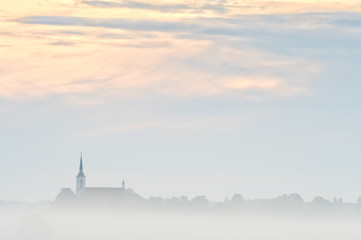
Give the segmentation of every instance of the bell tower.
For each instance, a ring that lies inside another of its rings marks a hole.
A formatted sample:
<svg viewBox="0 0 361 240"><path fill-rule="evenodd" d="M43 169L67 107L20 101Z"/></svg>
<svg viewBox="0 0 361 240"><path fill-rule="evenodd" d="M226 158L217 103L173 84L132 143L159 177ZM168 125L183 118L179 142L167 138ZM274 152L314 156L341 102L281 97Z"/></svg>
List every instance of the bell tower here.
<svg viewBox="0 0 361 240"><path fill-rule="evenodd" d="M84 195L86 183L86 177L83 172L83 168L82 153L81 154L80 159L80 163L79 172L77 176L76 177L76 193L77 197L82 198L80 199L84 198Z"/></svg>

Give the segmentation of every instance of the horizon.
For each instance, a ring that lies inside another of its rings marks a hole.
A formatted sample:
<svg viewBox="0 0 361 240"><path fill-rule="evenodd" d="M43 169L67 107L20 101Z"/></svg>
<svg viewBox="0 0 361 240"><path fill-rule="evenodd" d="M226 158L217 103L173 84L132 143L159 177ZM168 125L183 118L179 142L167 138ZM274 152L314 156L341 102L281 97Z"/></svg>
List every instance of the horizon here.
<svg viewBox="0 0 361 240"><path fill-rule="evenodd" d="M117 186L116 185L110 186L102 186L98 185L94 186L89 186L85 183L85 189L119 189L130 190L137 194L146 200L153 198L161 198L164 200L171 199L174 197L180 198L181 197L185 197L189 200L195 199L197 197L204 197L211 203L225 203L230 200L233 196L238 195L242 196L245 201L264 200L275 200L281 197L285 197L296 194L301 198L304 203L312 203L316 198L320 197L325 200L331 203L335 203L335 199L337 200L336 204L345 203L349 203L358 204L360 203L361 195L354 201L344 201L342 197L337 197L335 196L331 199L327 199L320 195L317 195L313 198L309 200L304 199L302 195L296 192L290 192L281 194L276 196L270 197L245 198L242 194L238 192L234 192L233 194L224 197L223 200L216 200L210 199L205 195L200 194L192 196L182 195L162 196L158 196L150 195L145 197L140 193L133 189L125 187L127 182L123 179L121 185ZM42 200L27 202L29 201L18 201L14 199L13 200L5 199L0 199L0 201L13 202L23 203L34 204L42 202L55 202L56 198L55 196L53 199L42 199ZM76 191L76 186L75 182L73 187L64 187L59 190L57 196L63 189L70 189L75 195ZM82 151L80 154L80 163L79 172L85 172L83 166Z"/></svg>
<svg viewBox="0 0 361 240"><path fill-rule="evenodd" d="M237 240L241 239L264 240L360 240L361 206L361 67L361 0L166 0L13 0L0 2L0 226L0 240L117 240L121 239L144 240Z"/></svg>
<svg viewBox="0 0 361 240"><path fill-rule="evenodd" d="M361 193L361 127L360 96L361 28L361 6L358 1L335 2L330 0L314 1L281 0L276 2L256 0L237 1L219 0L215 1L111 0L82 1L78 0L15 0L0 3L0 159L0 199L31 202L54 199L61 188L68 187L74 189L79 151L84 153L84 166L89 186L120 186L124 178L128 185L145 197L158 196L162 197L203 195L214 201L221 201L237 192L247 199L278 197L283 194L298 193L308 202L318 195L328 199L341 198L346 202L356 202Z"/></svg>

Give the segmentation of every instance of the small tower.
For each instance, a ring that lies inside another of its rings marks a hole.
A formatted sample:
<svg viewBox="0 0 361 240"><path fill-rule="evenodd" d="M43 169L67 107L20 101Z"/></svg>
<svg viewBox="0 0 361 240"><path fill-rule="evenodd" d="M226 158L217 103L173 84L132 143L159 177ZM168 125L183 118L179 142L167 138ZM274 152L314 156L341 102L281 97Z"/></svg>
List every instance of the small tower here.
<svg viewBox="0 0 361 240"><path fill-rule="evenodd" d="M83 172L83 167L82 156L82 152L80 158L80 163L79 172L76 178L76 193L77 197L82 198L84 198L84 195L86 183L86 177Z"/></svg>
<svg viewBox="0 0 361 240"><path fill-rule="evenodd" d="M122 183L122 187L125 192L125 181L123 179Z"/></svg>

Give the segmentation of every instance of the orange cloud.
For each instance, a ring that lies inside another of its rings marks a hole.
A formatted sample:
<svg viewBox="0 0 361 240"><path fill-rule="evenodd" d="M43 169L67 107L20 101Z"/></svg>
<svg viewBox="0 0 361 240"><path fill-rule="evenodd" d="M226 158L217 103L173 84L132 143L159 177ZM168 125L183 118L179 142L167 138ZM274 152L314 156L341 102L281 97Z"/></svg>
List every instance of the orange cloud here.
<svg viewBox="0 0 361 240"><path fill-rule="evenodd" d="M274 69L295 69L304 62L291 57L281 57L250 47L240 50L235 47L217 46L217 42L227 38L231 40L233 36L218 37L217 31L212 39L207 35L200 37L198 32L185 32L185 36L180 36L181 32L164 31L148 29L147 31L100 27L88 27L51 24L46 25L24 24L13 19L35 15L46 15L112 19L120 16L130 19L147 19L178 23L181 19L191 26L195 23L189 20L201 15L211 19L220 13L207 11L199 12L185 11L177 13L164 12L156 13L154 9L108 9L85 6L79 1L68 0L64 1L23 1L15 0L1 3L1 7L6 14L1 19L0 26L2 30L0 34L1 49L0 62L0 96L15 99L24 99L55 94L108 94L129 97L154 93L180 97L195 95L213 95L239 93L249 90L254 90L279 96L294 95L307 92L307 86L296 84L286 76L274 72ZM346 9L357 3L353 1L342 4L337 4L330 1L280 1L276 2L256 1L229 1L223 4L227 11L222 18L232 17L238 14L248 14L295 11L313 6L333 9L336 5ZM231 72L212 69L222 65L230 69L244 68L253 70L243 72L236 70ZM192 2L186 2L191 10L193 5L201 5L207 2ZM212 28L212 20L204 26L199 26L200 32L206 27ZM248 41L247 37L238 37L238 44ZM148 3L163 5L164 1L153 1ZM172 5L183 3L182 1L171 1ZM222 25L216 21L216 27L222 30ZM306 71L313 73L314 70L305 67ZM198 67L192 62L200 62Z"/></svg>

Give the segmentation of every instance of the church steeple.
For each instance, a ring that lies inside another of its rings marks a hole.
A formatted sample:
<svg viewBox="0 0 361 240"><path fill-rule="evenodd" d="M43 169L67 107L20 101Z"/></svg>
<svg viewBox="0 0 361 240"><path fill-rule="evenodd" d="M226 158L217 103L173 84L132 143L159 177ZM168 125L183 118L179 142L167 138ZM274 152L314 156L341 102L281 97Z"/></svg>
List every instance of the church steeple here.
<svg viewBox="0 0 361 240"><path fill-rule="evenodd" d="M79 171L83 171L83 167L82 156L82 151L81 153L80 160L80 164Z"/></svg>
<svg viewBox="0 0 361 240"><path fill-rule="evenodd" d="M76 178L76 194L79 198L83 198L84 196L85 189L86 183L86 177L83 172L83 167L82 154L81 152L80 161L79 172Z"/></svg>

